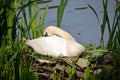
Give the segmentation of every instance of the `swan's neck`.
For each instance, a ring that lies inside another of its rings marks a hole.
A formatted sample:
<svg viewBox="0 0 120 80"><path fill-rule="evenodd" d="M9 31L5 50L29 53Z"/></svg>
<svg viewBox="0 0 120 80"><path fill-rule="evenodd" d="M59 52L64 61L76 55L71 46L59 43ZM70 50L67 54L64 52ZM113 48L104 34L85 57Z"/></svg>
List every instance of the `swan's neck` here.
<svg viewBox="0 0 120 80"><path fill-rule="evenodd" d="M67 40L75 41L75 39L68 33L60 29L59 30L55 30L54 33L54 34L63 38Z"/></svg>
<svg viewBox="0 0 120 80"><path fill-rule="evenodd" d="M51 26L46 28L44 33L46 34L47 32L48 36L56 35L63 38L67 40L74 41L76 40L67 32L57 27Z"/></svg>

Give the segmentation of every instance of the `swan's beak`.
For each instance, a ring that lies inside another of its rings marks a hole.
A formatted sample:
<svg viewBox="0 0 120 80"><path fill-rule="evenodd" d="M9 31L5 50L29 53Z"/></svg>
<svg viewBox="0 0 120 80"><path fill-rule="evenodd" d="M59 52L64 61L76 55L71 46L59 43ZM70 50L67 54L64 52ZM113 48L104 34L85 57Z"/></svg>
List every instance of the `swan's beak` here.
<svg viewBox="0 0 120 80"><path fill-rule="evenodd" d="M49 36L47 32L45 32L44 36Z"/></svg>

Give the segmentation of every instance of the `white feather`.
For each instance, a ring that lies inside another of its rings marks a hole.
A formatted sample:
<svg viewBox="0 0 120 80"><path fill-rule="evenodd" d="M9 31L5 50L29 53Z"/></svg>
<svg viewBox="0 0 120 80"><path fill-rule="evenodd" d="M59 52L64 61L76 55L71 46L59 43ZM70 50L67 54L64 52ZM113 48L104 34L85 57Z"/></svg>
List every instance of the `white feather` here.
<svg viewBox="0 0 120 80"><path fill-rule="evenodd" d="M38 39L28 40L27 39L26 44L33 48L34 51L40 54L46 55L50 55L54 57L57 57L61 55L71 57L71 56L75 56L80 55L83 51L84 53L85 49L81 44L77 43L74 39L69 39L71 40L63 38L59 36L53 35L52 36L44 37L36 38ZM65 34L64 35L65 37Z"/></svg>

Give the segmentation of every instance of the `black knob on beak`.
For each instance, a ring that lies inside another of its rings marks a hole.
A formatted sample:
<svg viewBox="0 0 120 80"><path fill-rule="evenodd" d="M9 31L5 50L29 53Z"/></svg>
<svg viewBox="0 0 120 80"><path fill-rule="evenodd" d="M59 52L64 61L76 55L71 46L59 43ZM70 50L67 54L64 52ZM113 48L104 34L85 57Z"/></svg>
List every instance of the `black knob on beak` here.
<svg viewBox="0 0 120 80"><path fill-rule="evenodd" d="M44 36L48 36L48 35L47 31L44 35Z"/></svg>

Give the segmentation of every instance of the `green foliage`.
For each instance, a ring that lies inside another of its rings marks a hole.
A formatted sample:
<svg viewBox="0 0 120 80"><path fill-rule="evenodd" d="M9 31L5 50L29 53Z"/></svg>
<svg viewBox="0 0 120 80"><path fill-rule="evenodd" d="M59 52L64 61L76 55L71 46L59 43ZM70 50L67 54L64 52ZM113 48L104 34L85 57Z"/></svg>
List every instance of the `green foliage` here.
<svg viewBox="0 0 120 80"><path fill-rule="evenodd" d="M93 80L118 80L120 79L115 79L112 71L110 65L107 65L105 69L102 69L102 71L99 75L95 75L93 78Z"/></svg>
<svg viewBox="0 0 120 80"><path fill-rule="evenodd" d="M48 7L47 5L45 9L42 9L37 6L37 1L33 1L29 0L30 1L26 4L21 3L22 6L23 4L23 6L22 10L21 8L23 17L22 20L23 18L22 22L23 20L25 24L24 23L24 28L22 27L20 27L21 33L25 33L23 35L23 37L25 37L29 36L30 40L32 38L36 38L42 35L43 35L42 28L43 30L45 20L46 18ZM24 6L28 6L27 10L28 9L26 12L26 8L26 7ZM30 21L31 22L28 22L28 18ZM30 34L30 30L31 32L33 34ZM25 15L29 15L29 17L27 16ZM29 13L30 14L27 13L28 11ZM40 16L39 17L39 18L36 17ZM34 5L31 5L32 4ZM27 34L29 35L26 35Z"/></svg>
<svg viewBox="0 0 120 80"><path fill-rule="evenodd" d="M95 10L92 6L88 4L89 8L93 11L100 25L100 21L96 11Z"/></svg>
<svg viewBox="0 0 120 80"><path fill-rule="evenodd" d="M85 58L88 59L89 61L97 61L99 57L102 56L104 53L109 51L101 48L96 48L97 47L90 44L90 45L85 45L85 48L86 48L86 54L82 55ZM87 55L86 55L87 54Z"/></svg>
<svg viewBox="0 0 120 80"><path fill-rule="evenodd" d="M112 21L112 24L110 24L109 13L107 10L108 8L108 4L109 0L102 0L103 8L103 14L102 18L103 16L102 20L103 19L101 23L101 32L100 47L101 45L104 49L106 45L107 50L112 52L114 56L113 67L115 67L111 70L110 66L109 65L104 69L103 70L100 74L94 77L94 80L98 80L96 79L101 80L101 79L104 80L108 79L112 80L110 79L114 80L118 80L119 78L118 76L120 75L115 73L118 71L119 70L116 70L120 65L119 58L120 60L120 6L118 4L120 3L116 1L116 6L114 14L114 17ZM107 43L107 45L104 44L104 35L106 27L108 29L109 37ZM92 6L89 5L89 6L96 16L99 22L100 22L97 14L95 10ZM113 71L117 71L115 72Z"/></svg>
<svg viewBox="0 0 120 80"><path fill-rule="evenodd" d="M69 0L60 0L60 6L58 7L57 14L57 27L61 27L60 26L62 20L62 18L64 11L66 4L67 6L67 1Z"/></svg>
<svg viewBox="0 0 120 80"><path fill-rule="evenodd" d="M107 49L111 51L114 51L119 52L120 50L120 41L119 43L120 39L120 6L118 6L118 2L116 0L116 6L114 14L114 19L112 21L112 25L110 24L110 20L108 14L109 14L107 10L108 8L108 0L102 0L103 8L104 12L103 10L103 19L101 25L101 35L100 44L103 48L105 46L104 43L104 38L105 28L107 28L109 33L109 38L107 44ZM98 16L95 10L92 6L88 5L94 13L95 14L97 18L99 23L100 23Z"/></svg>
<svg viewBox="0 0 120 80"><path fill-rule="evenodd" d="M88 66L85 70L85 80L89 80L90 78L90 68Z"/></svg>
<svg viewBox="0 0 120 80"><path fill-rule="evenodd" d="M53 73L54 71L52 78L52 80L60 80L60 78L61 77L57 76L56 72L56 68L53 68Z"/></svg>
<svg viewBox="0 0 120 80"><path fill-rule="evenodd" d="M0 10L0 57L0 79L5 80L38 80L38 74L34 71L32 71L32 69L33 59L29 56L28 55L32 53L24 43L22 40L23 37L33 39L31 38L36 38L43 35L43 34L42 30L44 25L47 14L48 8L54 8L54 5L53 7L49 7L47 6L44 8L40 8L38 7L38 3L42 3L42 2L43 1L35 0L26 0L28 1L22 0L0 0ZM120 6L118 6L118 2L116 2L116 8L114 18L112 24L113 25L110 25L108 13L107 8L108 4L108 0L102 0L103 4L103 10L104 10L102 23L101 24L101 36L100 45L104 47L104 37L105 29L107 26L109 33L109 38L107 44L107 49L111 51L115 54L113 67L116 68L120 67L120 61L119 63L120 57ZM65 69L68 75L67 75L70 80L74 80L75 76L76 68L76 66L69 66L68 64L66 68L64 64L63 63L62 68L60 74L57 74L57 71L54 67L53 70L53 74L52 79L55 80L63 80L65 76ZM97 58L103 54L106 50L99 49L90 45L86 47L89 54L88 55L84 57L92 61L93 59L97 60ZM57 26L60 27L60 26L65 8L66 5L68 0L61 0L60 2L60 6L58 7L57 14ZM118 78L114 78L115 73L112 73L111 68L108 66L105 71L104 69L101 74L99 76L95 76L94 79L100 79L98 80L104 79L106 80L108 76L112 76L112 79L116 79ZM85 80L89 80L90 76L90 69L88 66L85 70ZM91 5L88 5L92 10L96 16L99 23L100 23L97 13ZM44 0L43 3L48 2L51 0Z"/></svg>
<svg viewBox="0 0 120 80"><path fill-rule="evenodd" d="M66 78L64 77L67 76L66 74L65 76L65 69L66 70L68 75L69 80L74 80L75 78L76 70L76 66L72 66L72 67L68 65L67 66L66 68L64 64L62 65L62 69L58 75L57 72L57 71L55 67L54 66L53 71L52 80L64 80Z"/></svg>
<svg viewBox="0 0 120 80"><path fill-rule="evenodd" d="M72 66L71 68L71 66L67 66L68 75L70 80L74 80L75 76L76 68L76 66Z"/></svg>
<svg viewBox="0 0 120 80"><path fill-rule="evenodd" d="M28 52L28 50L26 46L18 40L16 39L13 43L13 41L9 39L8 41L7 39L7 44L5 44L5 41L2 41L2 45L0 49L0 79L5 80L27 80L25 79L33 80L37 80L37 75L36 73L31 71L32 60L28 57L27 58L26 52ZM26 58L26 62L25 60Z"/></svg>
<svg viewBox="0 0 120 80"><path fill-rule="evenodd" d="M31 1L29 0L27 4L26 2L22 0L10 0L4 1L6 0L1 0L0 3L3 3L1 4L0 5L0 30L1 28L0 35L0 70L0 79L5 80L38 80L38 75L37 73L32 71L32 64L33 60L29 57L28 57L26 53L30 53L28 49L25 44L21 41L23 37L29 37L31 36L30 31L31 30L33 34L34 39L42 34L42 28L39 27L43 27L47 12L47 6L43 15L42 12L43 10L37 8L37 1ZM28 21L26 15L27 15L26 10L27 6L28 7L28 5L31 10L31 13L29 10L30 20L30 24ZM36 16L38 15L40 10L42 10L41 11L40 15L41 19L37 20ZM34 13L32 13L32 4L34 7ZM20 18L20 15L22 11L22 18ZM36 27L37 25L38 27L39 29L36 29ZM38 20L40 24L37 23Z"/></svg>
<svg viewBox="0 0 120 80"><path fill-rule="evenodd" d="M16 29L15 25L17 24L16 13L17 8L19 8L15 5L15 1L11 0L13 1L9 0L5 1L6 0L1 0L0 3L3 3L1 4L0 5L0 31L1 29L0 34L0 42L2 41L3 38L4 40L6 36L8 36L12 38L12 40L15 40L16 34ZM0 44L1 47L1 43Z"/></svg>

